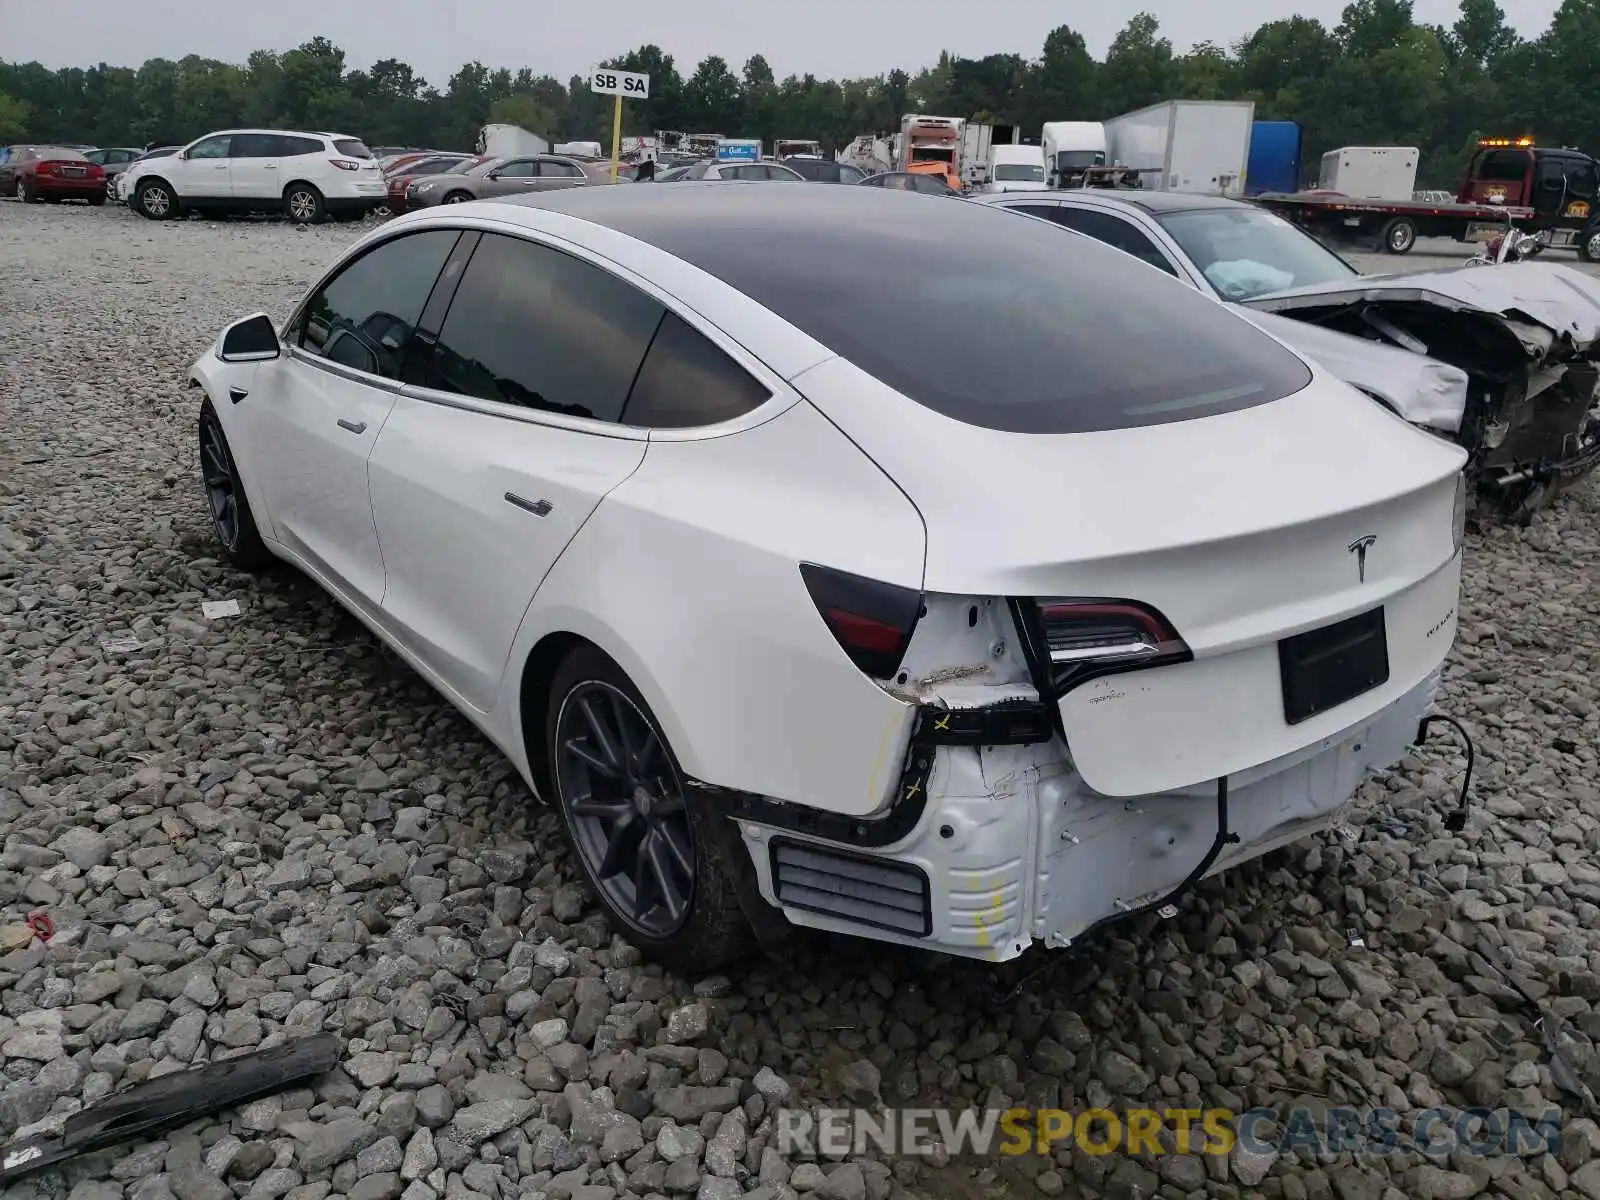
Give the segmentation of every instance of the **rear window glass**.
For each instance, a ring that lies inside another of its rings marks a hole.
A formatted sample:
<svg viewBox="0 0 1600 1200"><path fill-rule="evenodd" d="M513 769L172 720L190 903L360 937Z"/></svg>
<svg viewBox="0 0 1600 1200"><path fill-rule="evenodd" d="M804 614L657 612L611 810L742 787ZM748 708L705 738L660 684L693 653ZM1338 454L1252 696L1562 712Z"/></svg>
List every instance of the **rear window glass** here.
<svg viewBox="0 0 1600 1200"><path fill-rule="evenodd" d="M1524 150L1511 149L1485 152L1473 174L1482 180L1502 182L1519 182L1523 180L1530 160L1528 152Z"/></svg>
<svg viewBox="0 0 1600 1200"><path fill-rule="evenodd" d="M79 151L60 147L44 146L37 149L37 158L41 161L51 160L58 161L88 161L86 155Z"/></svg>
<svg viewBox="0 0 1600 1200"><path fill-rule="evenodd" d="M356 139L341 138L334 140L334 146L339 153L347 157L359 159L372 159L373 155L367 146L361 141Z"/></svg>
<svg viewBox="0 0 1600 1200"><path fill-rule="evenodd" d="M883 382L933 410L975 426L1021 433L1059 434L1155 425L1241 410L1277 400L1308 385L1311 373L1302 361L1221 303L1098 242L985 206L912 194L822 188L796 190L793 219L773 211L776 195L761 189L711 189L693 196L696 219L638 206L616 225L723 279ZM680 208L663 197L652 209Z"/></svg>

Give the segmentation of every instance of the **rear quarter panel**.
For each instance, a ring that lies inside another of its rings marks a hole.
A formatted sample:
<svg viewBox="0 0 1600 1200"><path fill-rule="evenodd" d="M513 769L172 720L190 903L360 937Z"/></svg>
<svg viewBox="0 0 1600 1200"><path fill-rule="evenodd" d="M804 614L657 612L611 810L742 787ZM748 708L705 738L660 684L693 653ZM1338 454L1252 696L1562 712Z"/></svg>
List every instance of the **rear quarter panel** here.
<svg viewBox="0 0 1600 1200"><path fill-rule="evenodd" d="M516 712L522 669L534 647L549 634L567 632L589 639L614 658L640 688L688 775L709 783L835 812L863 815L882 806L898 779L914 709L873 683L850 662L823 623L802 582L797 564L807 560L908 587L921 587L925 538L921 517L901 490L814 408L802 401L764 424L722 437L653 441L639 470L605 499L540 587L517 635L500 701L501 711ZM541 753L543 730L527 730L528 742Z"/></svg>

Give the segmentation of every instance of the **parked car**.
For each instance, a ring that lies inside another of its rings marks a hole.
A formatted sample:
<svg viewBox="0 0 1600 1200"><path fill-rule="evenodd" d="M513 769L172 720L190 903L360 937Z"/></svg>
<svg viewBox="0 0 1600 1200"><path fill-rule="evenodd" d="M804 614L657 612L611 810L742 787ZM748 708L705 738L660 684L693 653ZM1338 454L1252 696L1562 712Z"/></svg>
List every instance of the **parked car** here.
<svg viewBox="0 0 1600 1200"><path fill-rule="evenodd" d="M61 145L12 145L0 163L0 194L28 203L43 201L83 200L93 205L103 205L106 197L106 181L104 169L79 151Z"/></svg>
<svg viewBox="0 0 1600 1200"><path fill-rule="evenodd" d="M859 181L861 186L875 187L890 190L912 191L926 194L959 197L961 193L949 187L941 176L901 171L891 171L869 176Z"/></svg>
<svg viewBox="0 0 1600 1200"><path fill-rule="evenodd" d="M126 204L129 200L129 183L138 177L134 172L133 168L151 159L169 156L182 148L181 145L152 146L145 150L131 163L108 182L108 191L116 202Z"/></svg>
<svg viewBox="0 0 1600 1200"><path fill-rule="evenodd" d="M405 205L408 210L482 199L587 186L591 181L582 164L565 157L550 155L526 155L511 157L479 157L470 168L415 181L405 189Z"/></svg>
<svg viewBox="0 0 1600 1200"><path fill-rule="evenodd" d="M771 162L746 162L706 159L675 167L657 174L653 181L658 183L730 180L758 181L803 182L805 177L790 167Z"/></svg>
<svg viewBox="0 0 1600 1200"><path fill-rule="evenodd" d="M273 130L230 130L210 134L169 155L137 161L126 172L132 208L153 220L168 220L185 210L204 212L282 212L294 220L314 224L329 215L360 215L385 206L388 192L371 152L358 138L337 134Z"/></svg>
<svg viewBox="0 0 1600 1200"><path fill-rule="evenodd" d="M143 156L145 152L139 148L125 147L104 147L85 151L85 157L90 161L101 165L108 181L107 188L108 194L114 194L112 181L134 162Z"/></svg>
<svg viewBox="0 0 1600 1200"><path fill-rule="evenodd" d="M419 179L438 175L458 173L487 160L481 157L452 154L427 156L408 161L386 173L387 205L389 212L397 214L407 211L406 193L411 183Z"/></svg>
<svg viewBox="0 0 1600 1200"><path fill-rule="evenodd" d="M797 157L786 157L779 160L782 165L796 172L808 181L815 182L850 184L858 183L867 178L867 173L854 165L838 161L805 156Z"/></svg>
<svg viewBox="0 0 1600 1200"><path fill-rule="evenodd" d="M241 568L286 559L330 591L488 735L563 818L580 868L617 930L663 962L707 970L789 922L999 962L1170 900L1192 880L1328 826L1367 775L1397 763L1416 736L1457 629L1463 517L1462 450L1410 427L1224 306L1099 244L980 206L850 188L686 183L672 188L592 187L414 213L385 224L350 247L279 325L259 312L230 326L193 366L203 485L220 551ZM930 262L962 286L928 287Z"/></svg>
<svg viewBox="0 0 1600 1200"><path fill-rule="evenodd" d="M1472 455L1469 476L1480 496L1524 521L1566 485L1600 463L1600 281L1570 267L1534 262L1468 273L1453 269L1369 277L1294 224L1255 205L1231 199L1150 191L1085 190L974 197L976 201L1043 218L1117 247L1211 296L1243 306L1274 333L1420 426L1453 438ZM1538 330L1536 343L1528 340L1529 323Z"/></svg>

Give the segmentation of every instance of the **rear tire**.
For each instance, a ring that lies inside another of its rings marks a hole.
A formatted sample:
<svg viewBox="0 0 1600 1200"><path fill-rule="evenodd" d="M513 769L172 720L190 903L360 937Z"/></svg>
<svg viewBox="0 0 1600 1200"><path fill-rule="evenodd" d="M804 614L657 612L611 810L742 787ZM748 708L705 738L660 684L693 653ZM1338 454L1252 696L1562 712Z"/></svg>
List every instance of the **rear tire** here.
<svg viewBox="0 0 1600 1200"><path fill-rule="evenodd" d="M92 206L103 206L106 202L106 197L103 195L88 198L88 203Z"/></svg>
<svg viewBox="0 0 1600 1200"><path fill-rule="evenodd" d="M326 208L323 196L314 186L304 183L294 183L285 189L283 198L285 211L289 219L301 224L317 224L323 221L326 215Z"/></svg>
<svg viewBox="0 0 1600 1200"><path fill-rule="evenodd" d="M1416 223L1410 217L1395 217L1385 224L1381 234L1381 244L1384 251L1389 254L1402 255L1408 253L1414 248L1418 234Z"/></svg>
<svg viewBox="0 0 1600 1200"><path fill-rule="evenodd" d="M686 786L680 766L643 697L618 665L592 645L580 645L555 669L542 739L553 801L560 810L579 870L616 931L647 955L673 970L691 974L713 971L748 953L755 937L739 901L738 871L748 868L728 855L734 844L719 837L714 823L726 820L703 794ZM678 911L667 901L655 897L674 890Z"/></svg>

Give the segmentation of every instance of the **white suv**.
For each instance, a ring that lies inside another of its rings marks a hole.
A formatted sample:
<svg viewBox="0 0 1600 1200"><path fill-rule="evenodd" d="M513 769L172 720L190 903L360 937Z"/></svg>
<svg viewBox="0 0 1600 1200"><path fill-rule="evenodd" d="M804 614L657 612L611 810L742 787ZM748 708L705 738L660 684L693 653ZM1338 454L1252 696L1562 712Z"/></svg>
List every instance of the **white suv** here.
<svg viewBox="0 0 1600 1200"><path fill-rule="evenodd" d="M129 206L151 220L166 220L185 210L284 212L294 220L313 224L328 215L362 215L386 204L386 185L376 160L361 139L340 134L271 130L230 130L209 134L167 156L136 162L126 173L125 193Z"/></svg>

